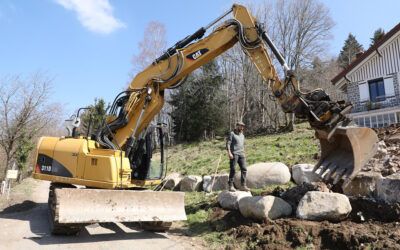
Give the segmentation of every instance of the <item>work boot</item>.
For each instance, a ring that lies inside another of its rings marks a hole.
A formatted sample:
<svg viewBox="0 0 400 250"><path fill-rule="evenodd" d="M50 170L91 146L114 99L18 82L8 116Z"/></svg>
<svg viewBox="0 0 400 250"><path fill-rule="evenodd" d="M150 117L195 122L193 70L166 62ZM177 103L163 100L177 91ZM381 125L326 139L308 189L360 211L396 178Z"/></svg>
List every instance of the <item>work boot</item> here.
<svg viewBox="0 0 400 250"><path fill-rule="evenodd" d="M246 185L242 185L240 189L242 191L244 191L249 192L250 190Z"/></svg>
<svg viewBox="0 0 400 250"><path fill-rule="evenodd" d="M233 185L229 185L229 191L231 192L235 192L236 190Z"/></svg>

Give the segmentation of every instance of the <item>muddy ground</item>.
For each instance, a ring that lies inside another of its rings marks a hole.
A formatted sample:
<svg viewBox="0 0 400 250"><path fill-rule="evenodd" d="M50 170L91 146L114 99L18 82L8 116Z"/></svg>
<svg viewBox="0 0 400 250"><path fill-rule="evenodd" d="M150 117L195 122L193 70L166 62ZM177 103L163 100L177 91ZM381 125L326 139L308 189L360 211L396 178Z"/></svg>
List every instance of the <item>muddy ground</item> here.
<svg viewBox="0 0 400 250"><path fill-rule="evenodd" d="M228 235L233 237L240 243L244 244L251 249L355 249L400 249L400 204L392 205L381 203L371 199L363 198L351 198L352 211L347 220L335 223L336 222L322 221L320 222L297 219L293 213L292 217L265 221L257 221L245 218L241 215L239 211L232 211L224 210L214 203L213 211L209 218L214 226L214 230L219 231L223 231ZM294 194L286 196L280 196L290 202L294 205L299 202ZM274 195L278 196L283 191L279 188L270 193L266 193L262 195ZM235 246L227 246L227 248L235 249Z"/></svg>

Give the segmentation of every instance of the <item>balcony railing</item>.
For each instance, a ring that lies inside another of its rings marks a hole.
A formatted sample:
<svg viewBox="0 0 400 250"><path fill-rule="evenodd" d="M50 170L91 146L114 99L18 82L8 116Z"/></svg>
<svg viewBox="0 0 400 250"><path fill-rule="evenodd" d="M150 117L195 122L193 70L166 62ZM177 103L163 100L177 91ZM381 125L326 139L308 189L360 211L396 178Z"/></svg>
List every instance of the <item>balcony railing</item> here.
<svg viewBox="0 0 400 250"><path fill-rule="evenodd" d="M391 96L393 97L386 97L385 100L377 102L367 101L355 103L353 104L355 105L351 112L352 113L366 112L367 111L380 109L398 106L400 106L400 100L395 96Z"/></svg>

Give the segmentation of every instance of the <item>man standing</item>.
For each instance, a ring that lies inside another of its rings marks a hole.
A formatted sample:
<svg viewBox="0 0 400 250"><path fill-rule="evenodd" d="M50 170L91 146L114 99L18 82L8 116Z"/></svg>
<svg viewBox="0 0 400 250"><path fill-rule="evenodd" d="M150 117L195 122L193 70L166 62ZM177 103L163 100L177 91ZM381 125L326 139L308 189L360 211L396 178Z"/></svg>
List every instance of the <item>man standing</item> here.
<svg viewBox="0 0 400 250"><path fill-rule="evenodd" d="M226 146L230 163L229 186L229 191L234 192L236 191L233 184L236 170L236 165L238 162L241 172L241 186L240 191L251 191L246 185L246 172L247 172L245 159L244 148L244 138L243 131L245 124L242 122L236 122L236 129L229 133L227 139Z"/></svg>

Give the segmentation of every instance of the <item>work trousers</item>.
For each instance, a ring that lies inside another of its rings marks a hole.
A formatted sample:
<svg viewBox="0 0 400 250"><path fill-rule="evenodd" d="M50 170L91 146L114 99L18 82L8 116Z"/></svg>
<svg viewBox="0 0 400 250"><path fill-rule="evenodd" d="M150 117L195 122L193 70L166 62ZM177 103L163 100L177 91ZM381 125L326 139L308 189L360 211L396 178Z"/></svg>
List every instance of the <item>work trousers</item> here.
<svg viewBox="0 0 400 250"><path fill-rule="evenodd" d="M229 180L228 184L231 185L233 185L236 168L237 163L238 163L241 171L241 182L242 186L245 186L246 184L246 176L247 170L246 165L245 156L241 155L237 155L233 154L234 158L232 159L230 159L230 169Z"/></svg>

